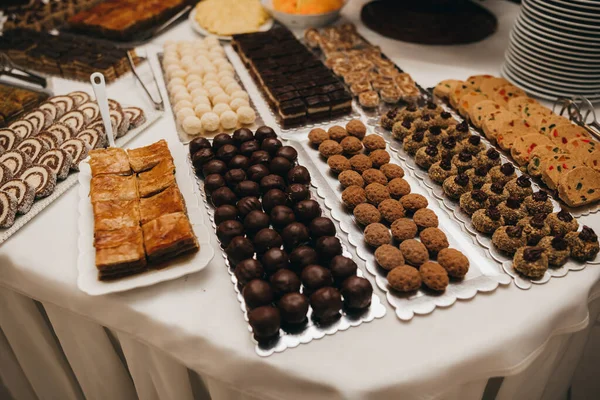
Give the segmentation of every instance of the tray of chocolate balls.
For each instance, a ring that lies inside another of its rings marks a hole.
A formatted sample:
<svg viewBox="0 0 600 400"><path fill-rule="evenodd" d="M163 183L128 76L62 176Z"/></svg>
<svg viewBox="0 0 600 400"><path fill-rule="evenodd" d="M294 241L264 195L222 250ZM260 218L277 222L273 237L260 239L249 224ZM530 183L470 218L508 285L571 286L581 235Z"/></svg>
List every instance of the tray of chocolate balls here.
<svg viewBox="0 0 600 400"><path fill-rule="evenodd" d="M501 153L481 140L481 136L473 132L466 122L459 122L435 103L429 103L422 107L411 106L389 112L381 118L380 125L376 129L386 140L410 173L423 182L425 187L440 201L451 216L462 223L464 227L504 270L520 289L529 289L534 284L545 284L552 278L565 277L569 271L583 270L586 264L600 264L598 237L592 228L580 224L568 211L561 209L560 205Z"/></svg>
<svg viewBox="0 0 600 400"><path fill-rule="evenodd" d="M368 280L364 278L350 249L330 216L330 211L316 194L318 184L304 164L309 160L301 158L292 146L284 145L271 127L261 126L254 132L245 128L238 129L232 134L217 134L211 142L204 138L196 138L190 142L190 160L198 178L202 196L215 229L236 294L260 356L266 356L384 316L386 311Z"/></svg>
<svg viewBox="0 0 600 400"><path fill-rule="evenodd" d="M429 314L438 307L448 307L460 300L472 299L479 292L491 292L501 284L509 284L511 280L497 265L489 260L483 250L473 245L473 238L461 231L461 226L449 218L435 199L428 195L416 178L407 174L380 135L367 132L367 127L359 120L352 120L344 127L335 125L325 129L316 128L309 132L307 142L303 142L315 165L324 172L325 185L319 185L320 195L332 209L333 218L339 222L342 230L347 233L350 243L356 246L358 256L365 261L368 272L373 275L378 286L385 292L399 319L409 320L415 315Z"/></svg>

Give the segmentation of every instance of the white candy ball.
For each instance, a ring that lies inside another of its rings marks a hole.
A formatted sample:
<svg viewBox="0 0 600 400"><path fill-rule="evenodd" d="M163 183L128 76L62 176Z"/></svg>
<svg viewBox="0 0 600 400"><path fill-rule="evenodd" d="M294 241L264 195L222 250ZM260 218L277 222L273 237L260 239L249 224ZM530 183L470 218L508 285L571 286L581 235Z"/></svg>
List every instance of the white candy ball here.
<svg viewBox="0 0 600 400"><path fill-rule="evenodd" d="M248 106L242 106L237 109L238 120L243 124L252 124L256 119L256 115L253 109Z"/></svg>
<svg viewBox="0 0 600 400"><path fill-rule="evenodd" d="M230 84L235 82L234 78L228 76L219 79L219 83L222 88L225 88Z"/></svg>
<svg viewBox="0 0 600 400"><path fill-rule="evenodd" d="M232 71L228 70L224 70L221 68L219 68L219 73L218 71L217 75L219 78L219 79L227 77L233 78L234 77L234 73Z"/></svg>
<svg viewBox="0 0 600 400"><path fill-rule="evenodd" d="M240 85L236 82L235 82L228 84L225 90L228 94L233 95L233 93L238 92L236 91L241 91L243 90Z"/></svg>
<svg viewBox="0 0 600 400"><path fill-rule="evenodd" d="M219 72L226 71L228 71L232 73L233 76L234 72L234 69L232 65L231 64L227 64L225 65L221 65L219 68Z"/></svg>
<svg viewBox="0 0 600 400"><path fill-rule="evenodd" d="M214 81L205 81L204 84L204 88L207 90L209 90L214 87L220 87L220 85L218 82Z"/></svg>
<svg viewBox="0 0 600 400"><path fill-rule="evenodd" d="M212 112L208 112L203 115L201 119L203 129L210 132L215 131L219 128L220 124L220 120L218 115L216 113Z"/></svg>
<svg viewBox="0 0 600 400"><path fill-rule="evenodd" d="M180 78L174 78L174 79L170 81L167 85L167 87L170 93L173 93L173 90L178 87L182 86L185 87L185 82Z"/></svg>
<svg viewBox="0 0 600 400"><path fill-rule="evenodd" d="M212 98L212 103L215 104L223 103L228 105L230 101L230 96L224 93L222 93L217 95Z"/></svg>
<svg viewBox="0 0 600 400"><path fill-rule="evenodd" d="M187 76L187 72L184 70L180 68L179 69L173 70L173 72L169 74L168 75L169 78L174 78L178 77L180 78L184 78Z"/></svg>
<svg viewBox="0 0 600 400"><path fill-rule="evenodd" d="M210 73L206 73L203 78L204 81L218 81L218 77L216 73L212 72L208 72Z"/></svg>
<svg viewBox="0 0 600 400"><path fill-rule="evenodd" d="M188 116L183 120L182 127L184 131L188 134L193 135L197 135L201 133L202 131L203 125L201 121L198 117L194 116Z"/></svg>
<svg viewBox="0 0 600 400"><path fill-rule="evenodd" d="M175 103L175 105L173 108L173 109L175 112L176 113L183 108L193 108L193 105L191 101L186 100L182 100L180 101Z"/></svg>
<svg viewBox="0 0 600 400"><path fill-rule="evenodd" d="M196 115L194 109L186 107L185 108L181 108L176 114L176 117L178 121L183 121L186 117L190 116L194 116Z"/></svg>
<svg viewBox="0 0 600 400"><path fill-rule="evenodd" d="M204 87L203 83L198 81L193 81L186 85L187 89L191 92L198 89L203 89Z"/></svg>
<svg viewBox="0 0 600 400"><path fill-rule="evenodd" d="M207 104L201 103L197 105L196 105L194 109L194 111L197 117L200 118L205 114L212 111L210 104Z"/></svg>
<svg viewBox="0 0 600 400"><path fill-rule="evenodd" d="M236 127L238 121L237 114L231 110L227 110L220 115L220 122L223 128L226 129L232 129Z"/></svg>
<svg viewBox="0 0 600 400"><path fill-rule="evenodd" d="M204 71L202 67L197 64L196 64L188 70L189 74L192 74L197 75L201 77L203 77L204 73Z"/></svg>
<svg viewBox="0 0 600 400"><path fill-rule="evenodd" d="M186 100L191 101L192 99L191 95L187 91L179 91L178 93L174 94L173 99L175 103L176 103L182 100Z"/></svg>
<svg viewBox="0 0 600 400"><path fill-rule="evenodd" d="M193 98L195 98L199 96L208 96L208 93L206 89L202 88L199 88L192 90L190 93Z"/></svg>
<svg viewBox="0 0 600 400"><path fill-rule="evenodd" d="M208 89L209 94L211 98L217 95L224 93L223 89L217 84L217 85Z"/></svg>
<svg viewBox="0 0 600 400"><path fill-rule="evenodd" d="M230 94L231 96L231 98L239 98L249 101L249 98L248 93L242 90L238 90Z"/></svg>
<svg viewBox="0 0 600 400"><path fill-rule="evenodd" d="M188 74L188 75L185 80L187 85L187 83L190 83L195 81L202 82L203 82L202 77L198 75L194 74Z"/></svg>
<svg viewBox="0 0 600 400"><path fill-rule="evenodd" d="M212 111L218 115L220 116L223 112L231 110L228 104L223 103L219 103L214 105Z"/></svg>
<svg viewBox="0 0 600 400"><path fill-rule="evenodd" d="M201 96L194 97L193 101L192 102L195 108L198 104L206 104L210 106L211 104L211 103L208 97L200 95Z"/></svg>
<svg viewBox="0 0 600 400"><path fill-rule="evenodd" d="M237 111L240 107L245 106L249 106L249 104L247 100L240 98L232 98L229 103L229 107L230 106L232 110Z"/></svg>

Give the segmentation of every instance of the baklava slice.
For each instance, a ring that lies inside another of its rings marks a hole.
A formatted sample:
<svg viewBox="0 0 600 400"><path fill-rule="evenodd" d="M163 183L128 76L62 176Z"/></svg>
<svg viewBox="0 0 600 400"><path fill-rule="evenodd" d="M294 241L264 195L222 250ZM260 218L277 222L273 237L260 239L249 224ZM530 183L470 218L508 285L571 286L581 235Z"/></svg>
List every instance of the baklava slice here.
<svg viewBox="0 0 600 400"><path fill-rule="evenodd" d="M165 160L173 161L172 156L170 152L166 141L164 139L147 146L128 150L129 160L132 169L136 172L143 172L155 167L161 162Z"/></svg>
<svg viewBox="0 0 600 400"><path fill-rule="evenodd" d="M169 214L163 215L143 225L142 226L145 247L147 256L149 261L154 263L173 258L185 253L197 251L199 247L197 240L189 220L183 212Z"/></svg>
<svg viewBox="0 0 600 400"><path fill-rule="evenodd" d="M139 198L136 178L132 176L106 175L101 175L92 177L90 184L90 195L92 203L97 201L120 200L134 200Z"/></svg>
<svg viewBox="0 0 600 400"><path fill-rule="evenodd" d="M119 200L103 201L92 202L94 218L94 231L114 230L129 227L135 227L140 225L140 212L139 201L137 200L127 200L123 201Z"/></svg>
<svg viewBox="0 0 600 400"><path fill-rule="evenodd" d="M151 197L140 199L140 204L141 224L145 224L163 215L180 212L186 213L186 207L183 197L178 188L177 185L171 185L165 190Z"/></svg>
<svg viewBox="0 0 600 400"><path fill-rule="evenodd" d="M146 261L144 249L144 242L141 229L138 225L137 227L130 227L109 231L102 231L96 232L94 240L94 246L96 249L96 258L95 260L100 280L110 280L142 272L146 269Z"/></svg>
<svg viewBox="0 0 600 400"><path fill-rule="evenodd" d="M120 148L108 148L106 149L91 150L89 153L90 159L89 163L91 168L92 176L96 176L104 174L129 175L131 174L131 169L128 157L126 151Z"/></svg>
<svg viewBox="0 0 600 400"><path fill-rule="evenodd" d="M174 173L175 169L173 162L169 159L164 159L157 165L150 170L139 174L138 177L138 181L139 193L141 197L149 197L162 191L172 185L176 182Z"/></svg>

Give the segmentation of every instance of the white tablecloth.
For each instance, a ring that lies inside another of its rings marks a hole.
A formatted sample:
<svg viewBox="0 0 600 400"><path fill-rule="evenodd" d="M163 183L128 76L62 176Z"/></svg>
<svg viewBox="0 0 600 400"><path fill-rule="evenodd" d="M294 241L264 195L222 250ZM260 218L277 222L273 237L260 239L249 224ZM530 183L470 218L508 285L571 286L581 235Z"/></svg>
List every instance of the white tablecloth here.
<svg viewBox="0 0 600 400"><path fill-rule="evenodd" d="M91 297L77 290L77 190L71 189L0 248L0 381L15 399L44 398L54 399L102 398L183 399L190 398L307 399L386 399L481 398L489 378L506 376L497 398L562 398L571 381L589 383L594 377L590 370L574 371L586 345L597 352L586 351L584 361L599 360L598 327L593 326L600 312L600 269L593 266L524 292L511 285L414 319L403 323L388 308L387 317L267 358L257 357L222 259L217 255L206 270L177 280L121 294ZM519 8L515 4L491 0L483 3L499 16L499 32L484 41L470 45L446 47L412 45L382 38L360 25L358 14L363 1L351 1L343 15L357 24L361 32L424 86L431 86L445 78L463 78L476 73L498 74L510 28ZM177 140L172 117L169 111L166 116L128 145L134 148L160 139ZM127 103L151 106L131 77L109 87L109 95ZM154 41L157 45L168 39L194 38L192 30L184 23ZM55 80L55 92L65 92L82 85ZM583 221L600 231L599 217L587 217ZM31 299L41 301L39 308ZM268 111L262 115L269 122Z"/></svg>

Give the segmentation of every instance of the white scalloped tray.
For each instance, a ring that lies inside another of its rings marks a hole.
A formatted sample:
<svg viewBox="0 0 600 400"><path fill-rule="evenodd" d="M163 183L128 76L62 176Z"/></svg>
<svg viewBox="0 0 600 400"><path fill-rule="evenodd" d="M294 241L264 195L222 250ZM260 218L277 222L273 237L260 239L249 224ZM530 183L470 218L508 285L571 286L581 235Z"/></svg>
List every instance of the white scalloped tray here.
<svg viewBox="0 0 600 400"><path fill-rule="evenodd" d="M180 190L185 200L189 217L200 246L200 250L193 254L185 255L169 261L169 266L165 268L152 270L136 275L112 281L100 281L95 263L95 249L93 245L93 211L89 196L91 173L88 158L80 163L79 184L79 202L78 206L79 214L78 226L79 230L78 249L78 260L77 265L79 274L77 283L80 290L90 295L101 295L119 292L152 285L165 281L172 280L204 269L213 258L214 252L210 242L210 235L203 213L199 207L198 196L194 188L195 184L193 179L190 175L190 169L185 162L186 156L185 148L179 143L169 143L169 147L172 154L176 168L176 179Z"/></svg>

